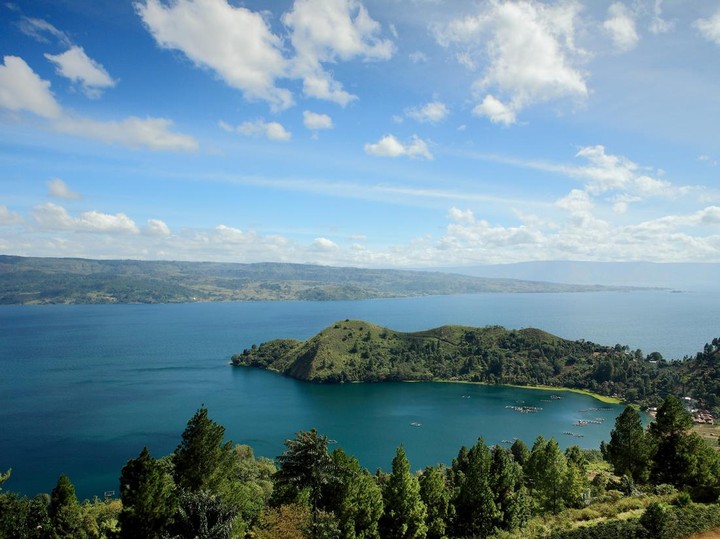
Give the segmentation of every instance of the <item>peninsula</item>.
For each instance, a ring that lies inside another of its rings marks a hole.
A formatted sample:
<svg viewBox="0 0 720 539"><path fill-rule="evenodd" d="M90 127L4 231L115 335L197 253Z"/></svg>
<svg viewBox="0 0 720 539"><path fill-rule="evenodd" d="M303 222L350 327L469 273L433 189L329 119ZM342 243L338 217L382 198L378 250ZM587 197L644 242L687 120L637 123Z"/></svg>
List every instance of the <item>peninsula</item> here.
<svg viewBox="0 0 720 539"><path fill-rule="evenodd" d="M337 322L306 341L280 339L253 346L232 357L232 365L258 367L310 382L324 383L403 381L458 381L527 386L542 386L583 390L645 406L655 406L669 394L684 395L697 400L700 406L716 410L720 404L720 339L715 339L693 358L685 358L681 361L666 361L657 351L647 355L620 345L605 346L582 340L567 340L538 329L509 330L498 326L482 327L448 326L412 333L397 332L365 321L346 320Z"/></svg>

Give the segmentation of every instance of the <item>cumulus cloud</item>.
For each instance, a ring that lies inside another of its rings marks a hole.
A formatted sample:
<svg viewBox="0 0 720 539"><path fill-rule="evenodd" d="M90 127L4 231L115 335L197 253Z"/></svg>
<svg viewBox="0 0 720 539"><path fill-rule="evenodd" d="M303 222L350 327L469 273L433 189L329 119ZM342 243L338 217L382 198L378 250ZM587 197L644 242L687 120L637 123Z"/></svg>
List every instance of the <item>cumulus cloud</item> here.
<svg viewBox="0 0 720 539"><path fill-rule="evenodd" d="M167 224L163 221L158 219L149 219L145 228L144 232L146 235L158 237L166 237L171 235L171 231Z"/></svg>
<svg viewBox="0 0 720 539"><path fill-rule="evenodd" d="M296 0L291 11L284 14L281 19L290 32L290 39L295 51L295 56L292 61L292 73L303 80L303 91L306 96L332 101L344 106L358 97L344 90L342 84L334 79L332 74L324 68L322 64L359 58L365 60L388 60L394 52L394 44L389 40L380 38L380 24L371 18L366 8L357 0Z"/></svg>
<svg viewBox="0 0 720 539"><path fill-rule="evenodd" d="M697 28L701 35L706 39L720 46L720 9L715 14L708 18L695 20L694 27Z"/></svg>
<svg viewBox="0 0 720 539"><path fill-rule="evenodd" d="M28 65L22 58L14 56L4 56L4 65L0 65L0 107L15 111L24 110L46 118L58 118L61 114L61 109L50 90L50 83L40 78Z"/></svg>
<svg viewBox="0 0 720 539"><path fill-rule="evenodd" d="M666 180L654 178L645 173L644 169L626 157L608 154L602 145L582 147L575 155L587 160L591 165L571 170L572 172L587 179L586 188L588 192L594 195L599 195L611 191L621 191L644 197L669 197L682 193L681 189L674 188L670 182Z"/></svg>
<svg viewBox="0 0 720 539"><path fill-rule="evenodd" d="M456 46L458 60L470 70L483 66L483 75L475 81L473 89L479 102L476 112L500 123L508 124L522 109L535 104L565 98L586 98L588 91L584 76L573 63L585 54L576 46L574 40L575 26L580 4L570 1L549 5L525 1L491 1L480 5L478 13L454 20L446 24L432 26L437 43L445 47Z"/></svg>
<svg viewBox="0 0 720 539"><path fill-rule="evenodd" d="M68 116L60 119L53 124L54 129L60 132L84 137L112 144L118 144L132 148L147 148L160 151L196 151L199 143L191 136L171 131L173 121L163 118L140 118L132 116L119 121L109 121L103 122L85 118L77 118Z"/></svg>
<svg viewBox="0 0 720 539"><path fill-rule="evenodd" d="M632 49L636 46L640 39L635 26L635 21L631 12L625 5L619 2L616 2L608 7L608 17L603 24L603 29L608 33L616 48L622 51L627 51Z"/></svg>
<svg viewBox="0 0 720 539"><path fill-rule="evenodd" d="M171 132L172 120L149 117L144 119L132 116L119 121L97 121L92 119L67 115L56 101L49 89L50 83L40 78L21 57L5 56L4 65L0 65L0 107L15 111L24 110L50 120L50 128L58 132L94 139L107 143L116 143L133 148L147 147L154 150L173 151L195 151L198 147L198 143L192 136Z"/></svg>
<svg viewBox="0 0 720 539"><path fill-rule="evenodd" d="M340 248L336 243L329 239L322 237L318 237L313 240L311 247L316 250L323 251L336 251L340 249Z"/></svg>
<svg viewBox="0 0 720 539"><path fill-rule="evenodd" d="M405 111L406 116L422 123L439 123L447 117L449 113L449 109L444 103L437 101L432 101L420 107L410 108Z"/></svg>
<svg viewBox="0 0 720 539"><path fill-rule="evenodd" d="M292 134L288 131L278 122L267 122L261 118L256 120L243 122L234 129L225 122L221 122L219 126L228 131L235 131L246 136L265 137L270 140L281 141L287 141L292 138Z"/></svg>
<svg viewBox="0 0 720 539"><path fill-rule="evenodd" d="M55 178L47 181L49 196L67 200L77 200L81 198L81 195L71 190L63 180L59 178Z"/></svg>
<svg viewBox="0 0 720 539"><path fill-rule="evenodd" d="M22 217L17 212L11 211L4 205L0 204L0 225L12 225L22 223L23 221Z"/></svg>
<svg viewBox="0 0 720 539"><path fill-rule="evenodd" d="M316 113L305 110L303 113L303 120L305 127L311 130L329 129L333 128L333 123L332 119L329 115Z"/></svg>
<svg viewBox="0 0 720 539"><path fill-rule="evenodd" d="M370 155L382 157L392 157L392 158L404 156L411 157L421 157L430 160L434 159L428 148L427 143L415 135L408 144L403 144L393 135L386 135L376 143L369 143L364 146L364 151Z"/></svg>
<svg viewBox="0 0 720 539"><path fill-rule="evenodd" d="M110 76L103 66L94 60L87 56L83 48L78 46L73 46L63 53L58 55L45 54L45 57L56 65L58 74L59 74L80 85L84 93L89 97L94 98L99 97L104 89L115 86L116 82Z"/></svg>
<svg viewBox="0 0 720 539"><path fill-rule="evenodd" d="M503 103L492 95L486 95L481 103L475 106L473 110L474 115L484 116L491 120L494 123L502 124L507 126L516 123L516 114L514 110Z"/></svg>
<svg viewBox="0 0 720 539"><path fill-rule="evenodd" d="M289 90L278 87L275 80L286 75L287 62L282 53L282 40L272 32L261 14L240 6L234 7L224 0L179 0L167 5L159 0L147 0L135 2L135 8L160 47L181 51L198 66L213 71L230 86L241 90L248 100L265 100L276 110L286 109L294 103Z"/></svg>
<svg viewBox="0 0 720 539"><path fill-rule="evenodd" d="M138 234L140 230L132 219L122 212L113 215L94 211L84 212L74 217L63 207L53 203L47 203L33 208L32 213L35 222L42 228L50 230L59 230L81 232L116 233L123 233Z"/></svg>

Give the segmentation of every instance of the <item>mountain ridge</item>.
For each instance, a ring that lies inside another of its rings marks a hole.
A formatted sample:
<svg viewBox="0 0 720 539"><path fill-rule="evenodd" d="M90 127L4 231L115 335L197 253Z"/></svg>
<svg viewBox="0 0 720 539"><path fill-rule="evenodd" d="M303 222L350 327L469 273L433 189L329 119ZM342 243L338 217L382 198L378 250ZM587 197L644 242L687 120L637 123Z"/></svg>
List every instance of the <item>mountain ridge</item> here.
<svg viewBox="0 0 720 539"><path fill-rule="evenodd" d="M389 269L370 269L270 262L252 264L207 262L122 260L99 260L79 258L49 258L0 255L0 304L87 303L169 303L207 301L310 300L345 300L478 293L590 292L595 291L636 290L641 287L614 287L553 283L529 280L477 277L451 273Z"/></svg>

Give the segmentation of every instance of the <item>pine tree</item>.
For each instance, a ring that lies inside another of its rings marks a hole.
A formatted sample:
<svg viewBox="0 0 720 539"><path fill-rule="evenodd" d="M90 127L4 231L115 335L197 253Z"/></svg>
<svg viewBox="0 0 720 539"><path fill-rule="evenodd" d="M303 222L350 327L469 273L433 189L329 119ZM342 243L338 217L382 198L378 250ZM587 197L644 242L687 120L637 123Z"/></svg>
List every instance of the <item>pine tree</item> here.
<svg viewBox="0 0 720 539"><path fill-rule="evenodd" d="M427 508L426 524L428 529L427 534L427 539L441 539L446 537L447 524L450 519L450 500L451 496L447 485L445 468L439 467L435 467L427 466L420 478L420 495Z"/></svg>
<svg viewBox="0 0 720 539"><path fill-rule="evenodd" d="M383 539L422 539L426 537L427 528L425 524L426 514L426 508L420 496L420 488L418 479L410 473L410 465L402 446L397 448L396 455L392 462L392 471L383 490L384 514L380 522L381 535Z"/></svg>
<svg viewBox="0 0 720 539"><path fill-rule="evenodd" d="M232 474L232 468L235 461L231 442L223 443L225 431L224 427L216 423L209 418L207 408L201 407L189 421L183 433L181 442L176 449L173 457L174 469L173 474L176 485L183 490L190 491L208 490L213 491L218 491Z"/></svg>
<svg viewBox="0 0 720 539"><path fill-rule="evenodd" d="M490 481L491 456L489 449L481 437L476 444L467 452L467 467L464 473L464 477L455 492L454 505L456 513L454 531L457 536L466 537L487 537L494 529L500 515L495 503L494 494L491 488Z"/></svg>
<svg viewBox="0 0 720 539"><path fill-rule="evenodd" d="M76 495L74 486L70 480L65 474L60 474L56 485L51 492L49 510L49 514L53 529L53 539L83 539L87 536L83 527L81 509Z"/></svg>
<svg viewBox="0 0 720 539"><path fill-rule="evenodd" d="M145 446L137 458L129 461L122 470L120 481L120 494L123 507L119 516L120 532L120 539L134 539L140 537L151 539L160 539L171 523L176 510L177 502L174 490L175 486L169 470L169 466L153 458Z"/></svg>
<svg viewBox="0 0 720 539"><path fill-rule="evenodd" d="M627 474L632 477L635 482L641 483L647 481L649 473L649 468L651 447L644 430L640 416L633 407L629 406L616 418L615 427L611 432L611 437L609 442L603 446L603 455L606 461L612 464L614 473L620 476Z"/></svg>
<svg viewBox="0 0 720 539"><path fill-rule="evenodd" d="M540 435L534 444L526 467L526 471L532 494L541 511L548 511L556 514L567 505L574 505L581 495L582 486L578 479L576 467L568 467L567 460L554 439L547 441Z"/></svg>
<svg viewBox="0 0 720 539"><path fill-rule="evenodd" d="M329 496L328 504L337 517L339 528L343 539L372 539L379 538L379 521L383 513L383 506L382 491L375 477L361 467L357 459L348 455L341 449L337 449L331 454L335 468L340 474L340 480L336 489Z"/></svg>
<svg viewBox="0 0 720 539"><path fill-rule="evenodd" d="M653 483L668 483L679 487L683 486L683 480L686 475L691 464L688 460L690 456L683 448L683 441L693 424L692 417L677 397L671 395L667 397L658 409L655 420L649 426L649 434L655 446L651 470L651 479Z"/></svg>
<svg viewBox="0 0 720 539"><path fill-rule="evenodd" d="M530 513L530 503L524 483L523 471L520 465L514 461L511 452L499 446L495 446L492 451L492 456L490 472L490 487L494 495L494 502L498 512L495 527L504 530L511 530L523 526L528 520Z"/></svg>

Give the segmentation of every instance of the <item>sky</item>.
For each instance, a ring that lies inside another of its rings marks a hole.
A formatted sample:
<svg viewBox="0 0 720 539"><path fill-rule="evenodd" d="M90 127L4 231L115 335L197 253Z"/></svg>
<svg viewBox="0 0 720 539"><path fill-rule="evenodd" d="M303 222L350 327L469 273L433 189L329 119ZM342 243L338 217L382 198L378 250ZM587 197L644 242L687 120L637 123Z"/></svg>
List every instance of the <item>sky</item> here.
<svg viewBox="0 0 720 539"><path fill-rule="evenodd" d="M597 261L720 262L720 0L477 0L14 0L0 5L0 252L9 255L127 259L305 263L381 268L435 268L550 260Z"/></svg>

